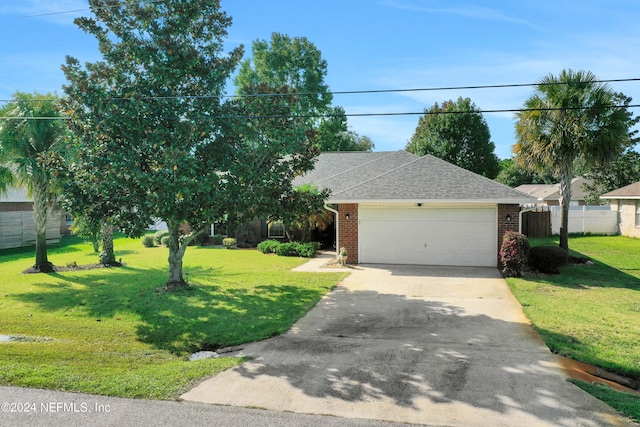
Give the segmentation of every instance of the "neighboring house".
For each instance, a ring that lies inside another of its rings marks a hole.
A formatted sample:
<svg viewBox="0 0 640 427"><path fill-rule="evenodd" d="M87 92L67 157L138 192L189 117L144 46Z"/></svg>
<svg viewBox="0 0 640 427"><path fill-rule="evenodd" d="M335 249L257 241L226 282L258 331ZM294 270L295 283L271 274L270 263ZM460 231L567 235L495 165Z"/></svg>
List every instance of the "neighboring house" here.
<svg viewBox="0 0 640 427"><path fill-rule="evenodd" d="M636 183L620 188L600 196L601 199L610 200L610 207L612 211L617 211L618 215L619 232L625 236L636 237L640 237L640 181Z"/></svg>
<svg viewBox="0 0 640 427"><path fill-rule="evenodd" d="M517 190L532 195L538 199L537 206L560 206L560 184L526 184L515 188ZM583 184L592 182L582 177L577 177L572 180L571 187L572 196L571 197L570 206L584 206L589 204L585 200L586 193L583 187Z"/></svg>
<svg viewBox="0 0 640 427"><path fill-rule="evenodd" d="M27 194L27 190L20 188L9 188L6 193L0 196L0 249L4 249L27 246L35 244L35 228L33 214L33 201ZM47 227L47 243L57 243L62 235L69 234L69 227L71 220L66 214L59 209L50 209Z"/></svg>
<svg viewBox="0 0 640 427"><path fill-rule="evenodd" d="M346 152L324 153L319 156L315 169L296 179L294 185L312 183L331 190L328 206L336 215L337 248L346 247L349 263L372 263L467 266L496 266L498 262L498 249L505 230L518 230L520 204L535 203L536 198L456 166L430 155L419 157L404 151L389 152Z"/></svg>

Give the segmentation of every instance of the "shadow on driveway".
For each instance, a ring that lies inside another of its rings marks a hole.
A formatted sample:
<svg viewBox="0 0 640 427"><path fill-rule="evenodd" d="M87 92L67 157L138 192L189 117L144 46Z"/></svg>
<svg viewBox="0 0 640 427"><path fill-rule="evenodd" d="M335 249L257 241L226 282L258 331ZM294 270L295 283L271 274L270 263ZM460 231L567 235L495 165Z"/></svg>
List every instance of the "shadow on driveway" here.
<svg viewBox="0 0 640 427"><path fill-rule="evenodd" d="M186 400L288 411L422 424L455 425L560 425L567 426L632 425L607 406L567 381L556 360L529 325L520 308L495 269L480 269L474 276L469 269L389 266L367 267L357 270L284 335L237 349L234 353L253 359L203 383L181 397Z"/></svg>

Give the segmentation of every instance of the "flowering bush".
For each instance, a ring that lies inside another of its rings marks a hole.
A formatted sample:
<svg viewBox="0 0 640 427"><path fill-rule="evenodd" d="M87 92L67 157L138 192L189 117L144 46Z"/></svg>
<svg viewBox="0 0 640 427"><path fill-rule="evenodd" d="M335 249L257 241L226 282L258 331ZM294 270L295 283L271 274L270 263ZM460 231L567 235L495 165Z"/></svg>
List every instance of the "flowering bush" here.
<svg viewBox="0 0 640 427"><path fill-rule="evenodd" d="M523 268L527 265L529 256L530 248L527 237L523 234L513 231L507 231L504 235L499 254L500 254L500 260L503 267L502 272L505 277L520 277Z"/></svg>

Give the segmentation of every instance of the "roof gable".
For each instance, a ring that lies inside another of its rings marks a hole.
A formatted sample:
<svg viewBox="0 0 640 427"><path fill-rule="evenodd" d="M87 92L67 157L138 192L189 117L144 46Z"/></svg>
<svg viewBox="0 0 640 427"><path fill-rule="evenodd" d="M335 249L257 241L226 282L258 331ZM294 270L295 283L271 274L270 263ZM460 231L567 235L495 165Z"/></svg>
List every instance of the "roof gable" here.
<svg viewBox="0 0 640 427"><path fill-rule="evenodd" d="M640 199L640 181L635 183L631 184L612 191L601 196L599 198L608 199Z"/></svg>

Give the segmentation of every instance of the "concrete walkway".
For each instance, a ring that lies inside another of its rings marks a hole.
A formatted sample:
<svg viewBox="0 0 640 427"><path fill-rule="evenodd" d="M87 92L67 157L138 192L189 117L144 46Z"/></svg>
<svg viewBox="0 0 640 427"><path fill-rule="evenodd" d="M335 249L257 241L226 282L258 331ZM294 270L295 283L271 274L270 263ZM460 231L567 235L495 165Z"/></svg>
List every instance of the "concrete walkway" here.
<svg viewBox="0 0 640 427"><path fill-rule="evenodd" d="M206 381L183 395L182 400L302 413L443 426L591 426L634 425L607 406L567 381L564 372L530 325L497 270L488 268L465 268L386 266L359 266L350 269L351 275L284 335L230 350L233 355L251 357L249 361ZM305 271L324 271L317 264L308 264Z"/></svg>

